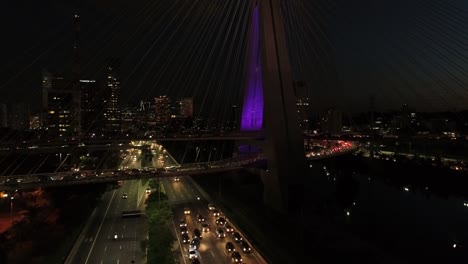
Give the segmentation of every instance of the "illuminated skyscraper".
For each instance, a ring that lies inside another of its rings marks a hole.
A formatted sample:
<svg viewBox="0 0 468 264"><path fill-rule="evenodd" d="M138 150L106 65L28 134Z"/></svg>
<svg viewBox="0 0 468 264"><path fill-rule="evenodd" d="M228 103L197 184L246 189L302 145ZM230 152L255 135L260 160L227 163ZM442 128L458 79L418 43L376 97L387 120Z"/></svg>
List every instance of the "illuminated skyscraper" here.
<svg viewBox="0 0 468 264"><path fill-rule="evenodd" d="M296 103L300 128L303 131L307 131L310 129L309 120L310 106L309 102L309 98L305 97L301 97L303 98L298 98Z"/></svg>
<svg viewBox="0 0 468 264"><path fill-rule="evenodd" d="M161 126L165 126L169 123L171 116L171 103L170 99L166 96L161 96L156 98L155 99L155 104L156 120L156 124L161 127Z"/></svg>
<svg viewBox="0 0 468 264"><path fill-rule="evenodd" d="M54 135L62 136L75 134L80 131L79 114L77 112L80 108L75 107L80 105L80 99L81 95L79 90L72 89L73 86L71 81L67 80L60 76L54 76L45 70L43 71L42 92L43 109L45 113L44 123L44 127L50 135Z"/></svg>
<svg viewBox="0 0 468 264"><path fill-rule="evenodd" d="M106 83L107 83L105 99L105 109L104 113L105 131L113 133L120 133L121 127L121 120L120 97L120 92L121 86L119 73L120 63L117 59L110 59L107 70L107 78Z"/></svg>

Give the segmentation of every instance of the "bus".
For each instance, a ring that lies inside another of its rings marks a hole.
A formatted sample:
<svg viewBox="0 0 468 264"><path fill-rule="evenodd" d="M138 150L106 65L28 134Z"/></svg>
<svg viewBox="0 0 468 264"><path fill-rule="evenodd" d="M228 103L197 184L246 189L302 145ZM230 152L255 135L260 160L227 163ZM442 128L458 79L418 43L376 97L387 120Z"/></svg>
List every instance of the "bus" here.
<svg viewBox="0 0 468 264"><path fill-rule="evenodd" d="M132 210L130 211L122 211L122 218L126 218L139 217L144 216L144 212L143 212L140 210Z"/></svg>

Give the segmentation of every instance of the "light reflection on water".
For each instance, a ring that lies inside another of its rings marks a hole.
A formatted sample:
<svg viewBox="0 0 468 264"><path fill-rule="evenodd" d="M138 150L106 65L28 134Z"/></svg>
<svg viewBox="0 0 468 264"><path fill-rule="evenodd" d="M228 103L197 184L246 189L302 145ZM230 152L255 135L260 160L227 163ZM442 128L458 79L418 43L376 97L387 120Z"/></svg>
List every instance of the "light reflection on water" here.
<svg viewBox="0 0 468 264"><path fill-rule="evenodd" d="M327 176L325 171L322 176L325 182L319 183L322 194L320 201L326 200L327 212L332 211L333 217L328 216L337 225L342 227L362 239L390 254L389 252L397 252L397 256L402 259L431 260L465 260L461 263L468 263L468 207L464 206L465 201L455 197L444 198L428 195L429 189L424 192L415 189L408 185L401 188L391 186L383 180L372 175L352 174L336 176L335 172ZM307 194L318 189L310 183L306 189Z"/></svg>

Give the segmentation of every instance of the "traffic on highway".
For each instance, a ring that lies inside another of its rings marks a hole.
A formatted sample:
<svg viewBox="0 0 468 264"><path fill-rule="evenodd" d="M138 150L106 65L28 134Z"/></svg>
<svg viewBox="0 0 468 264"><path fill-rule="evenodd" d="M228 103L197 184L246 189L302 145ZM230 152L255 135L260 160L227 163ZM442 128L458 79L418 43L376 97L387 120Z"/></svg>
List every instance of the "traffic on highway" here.
<svg viewBox="0 0 468 264"><path fill-rule="evenodd" d="M189 176L178 180L170 178L162 179L163 189L174 209L173 216L173 232L177 238L174 248L180 253L175 256L178 263L217 263L267 263L242 232L229 218L224 215L221 209L212 202L204 197L202 192L193 180Z"/></svg>

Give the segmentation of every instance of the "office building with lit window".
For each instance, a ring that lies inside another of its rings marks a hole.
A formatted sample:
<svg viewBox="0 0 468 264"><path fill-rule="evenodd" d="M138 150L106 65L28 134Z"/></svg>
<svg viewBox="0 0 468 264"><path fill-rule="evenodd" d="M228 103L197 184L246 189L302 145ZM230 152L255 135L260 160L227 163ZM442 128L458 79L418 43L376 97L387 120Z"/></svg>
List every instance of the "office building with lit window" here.
<svg viewBox="0 0 468 264"><path fill-rule="evenodd" d="M161 96L156 98L155 99L155 104L156 122L157 126L162 127L166 127L169 122L171 118L171 100L166 96Z"/></svg>
<svg viewBox="0 0 468 264"><path fill-rule="evenodd" d="M45 113L44 118L44 127L50 136L60 136L73 135L79 133L80 129L80 107L81 95L79 89L73 89L73 84L71 81L59 76L52 76L48 71L43 71L42 88L42 95L43 109Z"/></svg>
<svg viewBox="0 0 468 264"><path fill-rule="evenodd" d="M108 63L106 85L106 90L104 100L105 109L104 110L104 115L105 131L113 134L121 132L121 116L120 97L120 93L121 85L119 73L120 63L118 59L110 59Z"/></svg>

